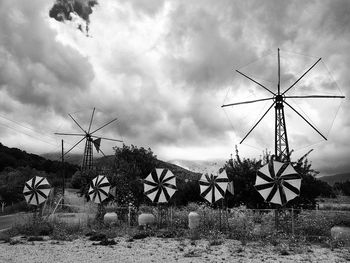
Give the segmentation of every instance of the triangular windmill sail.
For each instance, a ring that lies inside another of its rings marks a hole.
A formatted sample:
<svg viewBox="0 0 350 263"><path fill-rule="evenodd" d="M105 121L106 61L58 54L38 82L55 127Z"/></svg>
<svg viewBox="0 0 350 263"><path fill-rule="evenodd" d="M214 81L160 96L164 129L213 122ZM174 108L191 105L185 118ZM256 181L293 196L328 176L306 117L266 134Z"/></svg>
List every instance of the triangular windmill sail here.
<svg viewBox="0 0 350 263"><path fill-rule="evenodd" d="M38 205L45 201L47 199L51 189L51 187L46 178L36 176L26 182L23 191L24 196L28 204L34 205Z"/></svg>
<svg viewBox="0 0 350 263"><path fill-rule="evenodd" d="M257 173L255 185L256 189L264 199L268 202L280 205L285 205L289 201L300 195L301 178L299 174L293 168L290 163L283 163L275 161L271 161L270 163L262 167Z"/></svg>
<svg viewBox="0 0 350 263"><path fill-rule="evenodd" d="M93 139L93 143L98 153L100 150L101 138L99 138L94 140Z"/></svg>
<svg viewBox="0 0 350 263"><path fill-rule="evenodd" d="M230 181L227 185L227 186L226 190L233 195L234 195L234 186L233 181Z"/></svg>
<svg viewBox="0 0 350 263"><path fill-rule="evenodd" d="M214 203L218 200L224 197L225 191L227 187L227 185L229 181L227 177L226 171L224 170L223 172L217 175L210 174L210 175L206 173L202 175L199 182L201 195L210 203Z"/></svg>
<svg viewBox="0 0 350 263"><path fill-rule="evenodd" d="M153 171L143 180L144 184L144 193L152 202L159 203L163 203L168 202L173 195L177 191L176 182L176 178L170 170L166 169L160 169L158 168Z"/></svg>

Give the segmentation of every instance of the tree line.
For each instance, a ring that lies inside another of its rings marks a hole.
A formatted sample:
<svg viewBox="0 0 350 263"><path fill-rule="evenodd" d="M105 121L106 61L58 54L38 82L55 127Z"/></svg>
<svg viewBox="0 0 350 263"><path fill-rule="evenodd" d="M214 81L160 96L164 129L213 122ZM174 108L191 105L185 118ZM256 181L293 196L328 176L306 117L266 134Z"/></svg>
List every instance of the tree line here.
<svg viewBox="0 0 350 263"><path fill-rule="evenodd" d="M90 180L99 173L107 176L112 185L116 188L115 197L110 200L120 205L127 205L131 203L136 206L152 203L143 193L143 185L142 180L156 168L170 169L176 177L178 190L170 201L170 205L185 205L189 202L204 202L204 198L200 197L199 180L201 174L192 172L178 166L159 160L150 148L122 145L124 146L115 148L115 155L98 159L96 165L98 169L86 174L80 174L78 166L65 163L65 173L71 187L80 188L82 193L86 193L88 189ZM34 154L30 154L15 148L8 148L0 143L0 196L8 202L18 202L24 199L22 193L25 181L36 175L47 177L51 185L58 188L62 187L61 165L60 161L51 161ZM226 192L225 199L221 202L217 202L216 206L225 206L232 207L244 205L250 208L273 208L272 204L266 203L254 187L257 170L269 161L271 155L266 153L259 159L241 158L237 149L235 157L231 157L220 170L220 172L225 169L229 178L234 184L234 196ZM294 168L302 177L300 196L289 202L287 206L300 207L314 207L316 203L315 198L320 197L335 197L335 190L325 182L316 179L318 172L313 169L305 156L292 163ZM335 184L336 189L340 189L340 184ZM346 194L345 190L341 191Z"/></svg>

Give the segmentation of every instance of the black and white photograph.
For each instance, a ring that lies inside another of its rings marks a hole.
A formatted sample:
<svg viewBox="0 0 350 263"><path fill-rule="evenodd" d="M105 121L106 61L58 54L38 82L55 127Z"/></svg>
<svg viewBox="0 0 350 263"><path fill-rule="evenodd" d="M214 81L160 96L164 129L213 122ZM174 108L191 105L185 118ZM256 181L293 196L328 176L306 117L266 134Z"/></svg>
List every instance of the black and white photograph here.
<svg viewBox="0 0 350 263"><path fill-rule="evenodd" d="M350 73L350 0L263 0L0 0L0 263L79 262L163 262L350 262Z"/></svg>

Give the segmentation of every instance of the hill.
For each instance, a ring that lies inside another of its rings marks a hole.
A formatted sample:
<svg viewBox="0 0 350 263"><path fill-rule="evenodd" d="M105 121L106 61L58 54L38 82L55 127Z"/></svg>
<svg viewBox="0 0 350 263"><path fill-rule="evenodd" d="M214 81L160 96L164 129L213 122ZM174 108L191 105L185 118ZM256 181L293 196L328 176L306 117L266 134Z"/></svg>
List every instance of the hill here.
<svg viewBox="0 0 350 263"><path fill-rule="evenodd" d="M15 168L24 167L28 167L33 168L39 171L44 171L48 173L55 173L60 172L61 168L61 162L57 160L49 160L41 156L24 151L17 148L11 148L7 147L0 142L0 172L4 170L6 167ZM77 166L72 164L66 163L66 176L69 177L79 168Z"/></svg>
<svg viewBox="0 0 350 263"><path fill-rule="evenodd" d="M201 176L201 173L199 173L193 172L180 166L170 163L159 160L157 166L160 168L164 168L168 169L173 172L173 173L178 179L187 181L186 180L186 179L189 180L198 181Z"/></svg>
<svg viewBox="0 0 350 263"><path fill-rule="evenodd" d="M350 181L350 173L344 173L340 174L335 174L335 175L319 177L318 179L326 182L330 185L332 186L336 183L338 182L340 183L348 181Z"/></svg>
<svg viewBox="0 0 350 263"><path fill-rule="evenodd" d="M168 161L168 162L179 166L187 169L188 170L200 173L207 172L215 172L217 171L225 165L226 160L221 159L203 160L189 160L176 159Z"/></svg>
<svg viewBox="0 0 350 263"><path fill-rule="evenodd" d="M82 154L75 154L69 153L69 154L64 156L64 160L69 163L80 166L82 162L83 156ZM57 160L61 160L61 153L59 152L52 152L54 153L49 153L41 154L42 157L46 159L54 161ZM98 158L93 158L96 159Z"/></svg>
<svg viewBox="0 0 350 263"><path fill-rule="evenodd" d="M156 167L159 168L168 169L179 179L183 181L187 180L192 181L198 181L201 175L200 173L193 172L178 165L157 159L156 162ZM95 162L96 166L101 167L110 168L113 166L114 158L116 158L112 155L108 156L107 156L96 159ZM148 175L144 175L145 177Z"/></svg>

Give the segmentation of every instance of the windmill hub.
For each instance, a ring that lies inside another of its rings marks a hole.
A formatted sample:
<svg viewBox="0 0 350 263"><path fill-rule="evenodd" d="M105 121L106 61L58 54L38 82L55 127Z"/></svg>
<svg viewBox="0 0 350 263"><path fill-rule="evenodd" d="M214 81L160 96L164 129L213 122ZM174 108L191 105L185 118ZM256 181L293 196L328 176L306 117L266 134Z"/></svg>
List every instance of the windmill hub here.
<svg viewBox="0 0 350 263"><path fill-rule="evenodd" d="M283 95L277 95L275 96L275 100L278 104L278 102L283 102Z"/></svg>
<svg viewBox="0 0 350 263"><path fill-rule="evenodd" d="M283 95L279 95L281 94L275 96L275 104L276 102L275 107L277 109L282 109L283 107L283 102L284 100Z"/></svg>

